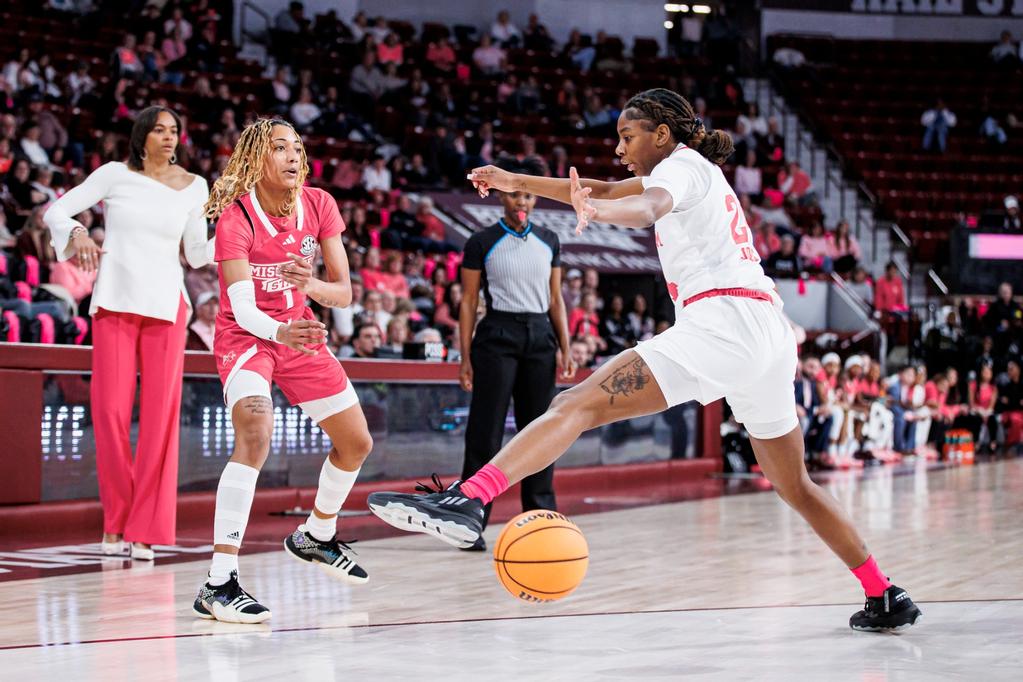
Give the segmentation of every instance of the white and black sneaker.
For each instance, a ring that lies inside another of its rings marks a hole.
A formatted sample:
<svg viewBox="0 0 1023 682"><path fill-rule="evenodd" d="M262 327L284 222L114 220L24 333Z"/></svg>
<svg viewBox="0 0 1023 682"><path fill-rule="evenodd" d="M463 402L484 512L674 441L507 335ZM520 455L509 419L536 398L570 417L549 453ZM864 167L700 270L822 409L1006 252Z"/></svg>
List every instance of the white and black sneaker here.
<svg viewBox="0 0 1023 682"><path fill-rule="evenodd" d="M901 588L891 585L880 597L868 597L863 610L857 612L850 619L850 627L855 630L871 632L894 631L907 628L915 624L922 614L920 610L913 602L906 591Z"/></svg>
<svg viewBox="0 0 1023 682"><path fill-rule="evenodd" d="M211 585L207 582L201 588L193 604L193 613L200 618L224 622L252 624L265 622L271 618L271 611L262 605L240 587L237 571L232 571L230 579L222 585Z"/></svg>
<svg viewBox="0 0 1023 682"><path fill-rule="evenodd" d="M467 497L460 490L461 481L456 481L445 489L438 476L434 473L432 480L437 489L418 483L415 489L425 494L382 492L371 493L368 498L369 508L374 514L389 524L402 530L430 534L450 545L465 549L472 547L481 537L483 527L484 505L480 499Z"/></svg>
<svg viewBox="0 0 1023 682"><path fill-rule="evenodd" d="M284 541L285 551L298 560L313 563L332 577L351 584L363 584L369 581L368 573L351 558L355 553L347 543L333 538L329 541L323 542L310 535L303 523Z"/></svg>

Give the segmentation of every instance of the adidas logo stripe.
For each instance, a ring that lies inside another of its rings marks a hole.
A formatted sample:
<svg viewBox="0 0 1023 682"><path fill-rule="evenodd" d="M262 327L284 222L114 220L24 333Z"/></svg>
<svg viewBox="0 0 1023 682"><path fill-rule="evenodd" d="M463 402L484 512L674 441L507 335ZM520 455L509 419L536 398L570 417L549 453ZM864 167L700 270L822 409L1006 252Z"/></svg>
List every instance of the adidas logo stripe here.
<svg viewBox="0 0 1023 682"><path fill-rule="evenodd" d="M239 540L240 536L239 531L231 532L228 536L229 539Z"/></svg>
<svg viewBox="0 0 1023 682"><path fill-rule="evenodd" d="M449 496L439 501L439 504L446 504L455 506L459 506L465 503L469 499L465 497L459 497Z"/></svg>

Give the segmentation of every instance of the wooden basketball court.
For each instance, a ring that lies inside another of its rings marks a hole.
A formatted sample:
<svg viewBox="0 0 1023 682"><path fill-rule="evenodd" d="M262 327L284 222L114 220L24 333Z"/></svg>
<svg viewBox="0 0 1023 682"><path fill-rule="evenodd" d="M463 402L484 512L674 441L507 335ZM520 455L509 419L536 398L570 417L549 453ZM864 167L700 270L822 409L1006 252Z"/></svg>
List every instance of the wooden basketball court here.
<svg viewBox="0 0 1023 682"><path fill-rule="evenodd" d="M1018 679L1023 666L1023 459L1009 459L984 464L895 475L890 467L832 477L827 486L858 522L881 565L920 605L924 615L916 627L898 635L857 633L847 627L848 616L863 605L860 588L848 571L774 494L761 492L573 516L590 541L590 567L586 580L572 596L556 604L526 604L511 598L498 584L489 554L463 553L417 535L362 542L355 546L372 579L365 587L349 588L275 550L242 557L243 585L275 613L266 626L231 625L194 619L189 606L205 573L208 555L198 547L195 561L149 565L113 559L86 573L0 582L0 679L23 680L335 680L432 678L494 680L768 679L847 680ZM69 554L96 554L95 545L63 550ZM491 543L501 528L493 526L486 534Z"/></svg>

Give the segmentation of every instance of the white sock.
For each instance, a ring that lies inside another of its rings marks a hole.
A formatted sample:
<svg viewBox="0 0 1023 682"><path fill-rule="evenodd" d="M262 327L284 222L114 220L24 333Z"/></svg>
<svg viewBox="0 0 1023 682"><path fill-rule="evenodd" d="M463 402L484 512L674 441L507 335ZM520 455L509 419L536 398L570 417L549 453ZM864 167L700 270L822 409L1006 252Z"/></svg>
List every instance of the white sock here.
<svg viewBox="0 0 1023 682"><path fill-rule="evenodd" d="M238 570L238 555L220 552L214 552L209 572L209 577L207 582L211 585L217 586L226 583L230 578L231 573Z"/></svg>
<svg viewBox="0 0 1023 682"><path fill-rule="evenodd" d="M345 471L333 465L328 457L322 465L315 502L315 508L324 514L337 515L355 482L361 469L353 471ZM328 519L322 519L311 513L306 523L307 531L315 538L322 541L329 541L336 533L336 515Z"/></svg>
<svg viewBox="0 0 1023 682"><path fill-rule="evenodd" d="M252 503L259 470L236 462L227 462L218 485L214 523L214 544L241 547Z"/></svg>

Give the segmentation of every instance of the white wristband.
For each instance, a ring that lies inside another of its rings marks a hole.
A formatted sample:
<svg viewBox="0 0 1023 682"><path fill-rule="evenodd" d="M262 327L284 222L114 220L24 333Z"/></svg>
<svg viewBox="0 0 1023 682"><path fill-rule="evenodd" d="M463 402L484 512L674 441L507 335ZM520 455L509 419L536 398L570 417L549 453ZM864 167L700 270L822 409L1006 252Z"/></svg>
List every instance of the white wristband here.
<svg viewBox="0 0 1023 682"><path fill-rule="evenodd" d="M259 338L280 343L277 338L277 331L285 324L275 319L258 309L255 299L254 284L252 280L242 280L229 286L227 291L235 321L244 329Z"/></svg>

